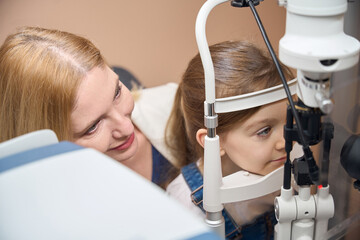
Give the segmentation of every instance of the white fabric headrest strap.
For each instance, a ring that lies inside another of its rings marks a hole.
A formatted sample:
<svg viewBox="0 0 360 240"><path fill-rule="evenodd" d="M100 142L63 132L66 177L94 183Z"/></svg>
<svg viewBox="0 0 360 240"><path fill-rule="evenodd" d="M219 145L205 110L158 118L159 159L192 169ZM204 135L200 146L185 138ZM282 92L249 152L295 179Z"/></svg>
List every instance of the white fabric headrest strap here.
<svg viewBox="0 0 360 240"><path fill-rule="evenodd" d="M215 102L215 113L221 113L230 112L248 109L264 105L281 100L287 97L284 89L282 84L276 86L258 91L241 95L234 96L223 98L217 98ZM293 96L296 92L296 87L297 79L293 79L287 83L289 87L291 93Z"/></svg>

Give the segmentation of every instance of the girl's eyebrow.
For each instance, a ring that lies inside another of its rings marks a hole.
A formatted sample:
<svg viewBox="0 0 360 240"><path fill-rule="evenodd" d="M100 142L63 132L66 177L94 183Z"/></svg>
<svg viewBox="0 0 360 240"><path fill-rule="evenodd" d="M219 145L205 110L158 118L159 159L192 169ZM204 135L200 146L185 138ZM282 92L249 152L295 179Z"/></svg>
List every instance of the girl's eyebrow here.
<svg viewBox="0 0 360 240"><path fill-rule="evenodd" d="M246 126L245 125L245 130L247 131L253 128L258 125L261 125L273 123L276 119L274 118L266 118L259 120L255 121L250 124Z"/></svg>

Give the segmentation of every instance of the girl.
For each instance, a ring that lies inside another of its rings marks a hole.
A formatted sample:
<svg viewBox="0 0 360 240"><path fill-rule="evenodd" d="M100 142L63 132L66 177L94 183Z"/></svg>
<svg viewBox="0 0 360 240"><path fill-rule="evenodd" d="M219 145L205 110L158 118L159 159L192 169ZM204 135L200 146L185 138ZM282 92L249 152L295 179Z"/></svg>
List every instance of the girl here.
<svg viewBox="0 0 360 240"><path fill-rule="evenodd" d="M190 62L178 87L172 112L169 119L166 131L166 143L177 158L175 165L181 169L181 173L168 185L167 192L198 214L204 217L202 205L202 192L203 154L204 138L207 133L203 121L204 117L203 106L205 98L205 85L203 69L199 53ZM241 111L219 114L217 132L220 138L220 151L223 177L224 176L243 170L260 175L265 175L282 166L286 159L285 144L283 137L283 126L285 125L287 100L282 100L266 105ZM264 52L254 45L247 42L237 41L228 41L211 46L210 50L215 70L216 92L217 98L233 96L261 90L281 84L281 80L271 58ZM243 237L247 239L268 239L273 237L273 227L276 222L273 209L273 202L277 192L260 198L246 201L226 204L224 210L226 237L231 239ZM290 70L283 66L285 75L289 80L293 78Z"/></svg>

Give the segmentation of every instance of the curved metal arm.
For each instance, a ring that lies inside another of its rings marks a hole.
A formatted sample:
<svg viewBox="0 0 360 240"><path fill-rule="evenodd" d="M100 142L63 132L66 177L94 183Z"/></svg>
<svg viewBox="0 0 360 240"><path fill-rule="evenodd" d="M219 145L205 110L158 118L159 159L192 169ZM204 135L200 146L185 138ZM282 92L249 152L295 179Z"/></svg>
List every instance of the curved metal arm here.
<svg viewBox="0 0 360 240"><path fill-rule="evenodd" d="M231 0L207 0L201 8L197 16L195 29L196 39L203 66L204 69L206 94L206 103L215 103L215 76L213 64L209 48L206 37L206 21L209 14L212 9L216 6L222 3L226 2Z"/></svg>

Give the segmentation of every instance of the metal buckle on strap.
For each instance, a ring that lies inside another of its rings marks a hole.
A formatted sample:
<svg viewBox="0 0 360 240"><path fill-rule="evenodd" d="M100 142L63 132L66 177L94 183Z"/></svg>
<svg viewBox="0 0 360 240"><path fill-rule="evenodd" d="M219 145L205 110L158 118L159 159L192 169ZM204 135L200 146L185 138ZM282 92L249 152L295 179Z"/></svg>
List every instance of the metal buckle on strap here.
<svg viewBox="0 0 360 240"><path fill-rule="evenodd" d="M194 195L196 192L200 191L203 187L203 185L202 185L196 189L192 192L190 196L191 196L191 199L193 203L197 206L203 202L203 200L202 198L199 202Z"/></svg>

